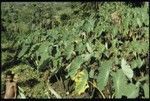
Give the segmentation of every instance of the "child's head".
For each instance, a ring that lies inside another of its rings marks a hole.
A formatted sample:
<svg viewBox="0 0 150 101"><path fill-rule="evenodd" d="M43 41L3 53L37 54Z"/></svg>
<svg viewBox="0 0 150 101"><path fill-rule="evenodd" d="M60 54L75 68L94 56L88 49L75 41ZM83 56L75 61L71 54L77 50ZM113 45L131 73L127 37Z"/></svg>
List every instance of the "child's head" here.
<svg viewBox="0 0 150 101"><path fill-rule="evenodd" d="M13 79L14 73L13 75L11 71L8 71L6 74L6 81L13 81Z"/></svg>

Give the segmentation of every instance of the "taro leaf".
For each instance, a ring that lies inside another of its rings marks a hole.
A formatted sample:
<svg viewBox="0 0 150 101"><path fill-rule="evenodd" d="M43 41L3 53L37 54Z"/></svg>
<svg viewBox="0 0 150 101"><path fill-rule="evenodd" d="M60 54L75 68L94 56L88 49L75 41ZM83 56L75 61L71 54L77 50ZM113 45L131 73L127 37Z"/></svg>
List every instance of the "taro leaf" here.
<svg viewBox="0 0 150 101"><path fill-rule="evenodd" d="M83 19L82 21L74 23L74 28L76 29L80 29L80 28L84 23L85 21Z"/></svg>
<svg viewBox="0 0 150 101"><path fill-rule="evenodd" d="M20 87L18 85L19 96L18 94L17 98L25 99L26 97L24 93L24 90Z"/></svg>
<svg viewBox="0 0 150 101"><path fill-rule="evenodd" d="M126 89L124 87L126 86L124 86L127 81L127 80L123 72L121 72L123 71L119 69L116 73L113 74L113 79L115 90L115 97L117 98L121 98L123 94L123 90Z"/></svg>
<svg viewBox="0 0 150 101"><path fill-rule="evenodd" d="M135 19L137 20L137 24L139 25L140 28L142 25L142 23L139 18Z"/></svg>
<svg viewBox="0 0 150 101"><path fill-rule="evenodd" d="M49 53L49 49L48 51L50 43L46 41L46 42L43 43L39 48L36 53L38 54L36 55L41 57L40 61L39 59L39 64L37 68L39 69L45 66L47 63L50 57Z"/></svg>
<svg viewBox="0 0 150 101"><path fill-rule="evenodd" d="M149 48L149 40L148 42L144 41L145 42L140 42L141 44L141 48L143 53L144 53L148 52Z"/></svg>
<svg viewBox="0 0 150 101"><path fill-rule="evenodd" d="M89 77L92 78L94 78L94 74L95 70L93 69L91 69L89 73Z"/></svg>
<svg viewBox="0 0 150 101"><path fill-rule="evenodd" d="M103 30L103 25L99 25L94 28L96 29L94 29L97 37L101 35L104 29Z"/></svg>
<svg viewBox="0 0 150 101"><path fill-rule="evenodd" d="M143 42L137 41L134 39L131 43L130 45L129 43L129 49L130 51L134 51L138 53L146 53L148 50L148 45L146 41L141 41Z"/></svg>
<svg viewBox="0 0 150 101"><path fill-rule="evenodd" d="M96 58L100 58L102 55L98 52L100 51L94 51L94 57Z"/></svg>
<svg viewBox="0 0 150 101"><path fill-rule="evenodd" d="M86 43L86 46L89 53L92 53L93 52L92 48L89 43Z"/></svg>
<svg viewBox="0 0 150 101"><path fill-rule="evenodd" d="M113 37L115 37L118 33L118 27L116 26L114 26L112 30Z"/></svg>
<svg viewBox="0 0 150 101"><path fill-rule="evenodd" d="M86 47L83 43L81 43L77 45L76 49L79 53L80 54L81 54L85 51Z"/></svg>
<svg viewBox="0 0 150 101"><path fill-rule="evenodd" d="M112 60L108 60L110 61L106 61L102 62L101 67L99 67L99 74L97 80L97 85L100 91L104 90L104 88L107 84L109 76L111 70L112 64Z"/></svg>
<svg viewBox="0 0 150 101"><path fill-rule="evenodd" d="M76 57L71 63L68 69L68 74L71 78L72 79L76 74L82 63L88 61L90 59L91 55L89 54L83 54L83 55Z"/></svg>
<svg viewBox="0 0 150 101"><path fill-rule="evenodd" d="M26 96L21 92L19 92L19 96L18 94L17 98L26 99Z"/></svg>
<svg viewBox="0 0 150 101"><path fill-rule="evenodd" d="M141 58L138 58L136 59L131 62L131 66L133 69L137 67L139 68L143 65L144 61L144 59L142 62Z"/></svg>
<svg viewBox="0 0 150 101"><path fill-rule="evenodd" d="M115 94L116 98L121 98L123 96L127 96L127 98L136 98L138 96L139 92L139 85L135 85L130 83L129 85L127 82L127 80L122 70L118 70L117 72L113 74L113 79L115 90Z"/></svg>
<svg viewBox="0 0 150 101"><path fill-rule="evenodd" d="M130 18L128 17L130 16L128 12L127 14L128 15L124 17L123 24L124 28L124 32L127 33L129 28L128 28L130 20L129 22Z"/></svg>
<svg viewBox="0 0 150 101"><path fill-rule="evenodd" d="M75 92L79 95L84 92L85 92L85 90L89 87L88 84L87 79L88 81L88 74L87 69L86 71L85 69L77 73L73 80L75 81Z"/></svg>
<svg viewBox="0 0 150 101"><path fill-rule="evenodd" d="M67 55L67 60L70 59L72 53L74 49L73 44L70 44L66 46L66 51L65 52Z"/></svg>
<svg viewBox="0 0 150 101"><path fill-rule="evenodd" d="M30 45L27 45L23 44L22 49L18 55L18 58L21 58L25 53L26 55L27 50L28 51L30 47Z"/></svg>
<svg viewBox="0 0 150 101"><path fill-rule="evenodd" d="M138 87L135 85L131 83L129 84L124 85L124 90L122 91L124 96L127 96L127 98L134 98L138 97L139 93L139 87Z"/></svg>
<svg viewBox="0 0 150 101"><path fill-rule="evenodd" d="M138 52L136 53L141 53L142 51L141 45L138 41L134 40L133 40L130 45L132 45L129 47L133 50L132 51Z"/></svg>
<svg viewBox="0 0 150 101"><path fill-rule="evenodd" d="M46 57L45 59L43 58L41 59L37 68L39 70L44 67L46 66L49 61L50 57Z"/></svg>
<svg viewBox="0 0 150 101"><path fill-rule="evenodd" d="M30 55L34 53L39 47L39 45L42 43L36 43L38 44L34 44L31 48L28 54Z"/></svg>
<svg viewBox="0 0 150 101"><path fill-rule="evenodd" d="M68 74L72 79L74 77L77 72L77 71L80 67L80 66L82 63L83 62L81 56L79 56L75 58L71 63L71 64L68 69Z"/></svg>
<svg viewBox="0 0 150 101"><path fill-rule="evenodd" d="M94 26L95 20L91 19L88 20L87 19L83 25L83 30L87 32L88 33L93 30Z"/></svg>
<svg viewBox="0 0 150 101"><path fill-rule="evenodd" d="M145 98L149 98L149 85L145 83L143 86Z"/></svg>
<svg viewBox="0 0 150 101"><path fill-rule="evenodd" d="M24 91L19 85L18 88L20 92L24 92Z"/></svg>
<svg viewBox="0 0 150 101"><path fill-rule="evenodd" d="M133 72L133 71L130 66L131 65L127 64L126 60L123 58L121 61L121 67L123 71L123 72L130 80L132 78L134 73Z"/></svg>
<svg viewBox="0 0 150 101"><path fill-rule="evenodd" d="M58 60L57 59L53 59L53 68L57 68Z"/></svg>
<svg viewBox="0 0 150 101"><path fill-rule="evenodd" d="M145 75L145 76L138 80L138 82L148 81L149 79L149 75Z"/></svg>
<svg viewBox="0 0 150 101"><path fill-rule="evenodd" d="M61 54L61 52L59 48L58 49L58 44L56 50L57 51L55 55L55 58L59 58Z"/></svg>
<svg viewBox="0 0 150 101"><path fill-rule="evenodd" d="M87 53L86 54L82 54L81 57L82 57L82 61L85 62L89 60L92 55Z"/></svg>
<svg viewBox="0 0 150 101"><path fill-rule="evenodd" d="M105 47L101 42L97 42L94 49L98 51L99 54L103 53L104 49L105 51Z"/></svg>

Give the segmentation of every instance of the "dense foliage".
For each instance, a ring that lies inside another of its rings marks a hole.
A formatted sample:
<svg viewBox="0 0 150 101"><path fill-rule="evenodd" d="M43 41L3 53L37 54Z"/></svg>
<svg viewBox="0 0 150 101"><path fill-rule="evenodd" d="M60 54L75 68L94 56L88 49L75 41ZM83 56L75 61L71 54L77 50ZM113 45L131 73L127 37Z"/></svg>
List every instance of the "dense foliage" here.
<svg viewBox="0 0 150 101"><path fill-rule="evenodd" d="M73 90L68 92L73 95L78 96L87 93L92 97L108 98L120 98L124 97L131 98L149 98L149 68L148 64L149 32L149 12L148 3L141 3L137 5L131 3L117 2L101 3L103 2L95 3L81 3L77 2L71 3L51 3L17 3L2 3L1 8L1 25L2 49L7 48L15 49L15 52L13 58L31 66L39 73L44 72L48 70L50 73L49 78L54 75L61 76L65 80L69 80L73 81ZM3 57L4 52L2 52L2 62L3 64L8 62L10 57ZM93 97L92 92L94 92ZM62 73L58 72L62 71Z"/></svg>

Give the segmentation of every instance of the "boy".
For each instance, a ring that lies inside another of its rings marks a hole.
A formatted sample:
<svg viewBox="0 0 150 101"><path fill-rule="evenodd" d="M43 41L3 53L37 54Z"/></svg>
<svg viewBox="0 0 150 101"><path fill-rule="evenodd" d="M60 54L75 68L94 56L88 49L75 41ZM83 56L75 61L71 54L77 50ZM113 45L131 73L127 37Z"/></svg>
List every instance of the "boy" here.
<svg viewBox="0 0 150 101"><path fill-rule="evenodd" d="M8 73L7 71L6 78L6 87L5 92L4 99L16 99L17 95L17 86L16 82L13 81L13 79L14 75L9 71Z"/></svg>

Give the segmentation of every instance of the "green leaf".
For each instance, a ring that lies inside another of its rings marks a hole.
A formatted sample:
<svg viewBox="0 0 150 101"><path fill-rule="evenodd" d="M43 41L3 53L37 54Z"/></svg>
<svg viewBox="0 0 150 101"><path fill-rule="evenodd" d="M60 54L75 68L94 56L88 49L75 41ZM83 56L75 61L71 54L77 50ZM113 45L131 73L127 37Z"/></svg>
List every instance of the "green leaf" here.
<svg viewBox="0 0 150 101"><path fill-rule="evenodd" d="M77 57L73 60L68 68L68 75L72 78L75 76L82 63L88 61L90 59L91 55L89 54L84 54L82 55Z"/></svg>
<svg viewBox="0 0 150 101"><path fill-rule="evenodd" d="M79 53L80 54L84 54L82 53L86 50L86 46L82 43L81 43L77 45L76 49Z"/></svg>
<svg viewBox="0 0 150 101"><path fill-rule="evenodd" d="M121 98L123 94L124 86L127 81L127 80L123 72L121 71L123 70L118 70L117 72L113 74L113 79L115 90L115 97L117 98Z"/></svg>
<svg viewBox="0 0 150 101"><path fill-rule="evenodd" d="M89 60L91 58L92 54L91 54L85 53L87 54L82 54L81 57L82 57L82 61L85 62Z"/></svg>
<svg viewBox="0 0 150 101"><path fill-rule="evenodd" d="M77 72L77 71L80 67L80 66L82 63L83 62L81 56L79 56L75 58L71 63L70 67L68 69L68 74L72 79L74 77Z"/></svg>
<svg viewBox="0 0 150 101"><path fill-rule="evenodd" d="M142 25L142 24L139 18L136 19L139 26L140 28Z"/></svg>
<svg viewBox="0 0 150 101"><path fill-rule="evenodd" d="M127 64L126 60L123 58L121 61L121 67L123 71L123 72L130 80L132 78L134 73L133 72L133 71L130 66L131 65Z"/></svg>
<svg viewBox="0 0 150 101"><path fill-rule="evenodd" d="M115 37L118 33L118 27L116 26L114 26L112 30L113 37Z"/></svg>
<svg viewBox="0 0 150 101"><path fill-rule="evenodd" d="M67 55L67 60L70 59L72 53L74 49L74 48L73 44L67 44L65 51L65 52Z"/></svg>
<svg viewBox="0 0 150 101"><path fill-rule="evenodd" d="M135 86L137 85L131 84L126 84L123 91L123 95L127 96L127 98L134 98L138 97L139 93L139 87Z"/></svg>
<svg viewBox="0 0 150 101"><path fill-rule="evenodd" d="M89 43L86 43L87 49L89 53L92 53L93 51Z"/></svg>
<svg viewBox="0 0 150 101"><path fill-rule="evenodd" d="M92 78L94 78L94 74L95 70L93 69L91 69L89 73L89 77Z"/></svg>
<svg viewBox="0 0 150 101"><path fill-rule="evenodd" d="M24 92L24 90L19 86L18 85L18 89L20 92Z"/></svg>
<svg viewBox="0 0 150 101"><path fill-rule="evenodd" d="M101 25L97 25L94 30L95 30L96 36L100 36L104 29L102 28L105 26Z"/></svg>
<svg viewBox="0 0 150 101"><path fill-rule="evenodd" d="M97 80L97 84L100 91L101 89L101 91L105 89L104 88L107 84L109 76L111 70L112 64L112 60L108 60L110 61L106 61L102 62L100 67L99 68L99 72Z"/></svg>
<svg viewBox="0 0 150 101"><path fill-rule="evenodd" d="M25 53L29 50L30 46L31 45L27 45L23 44L22 49L19 53L18 56L18 58L20 58L25 54L27 54Z"/></svg>
<svg viewBox="0 0 150 101"><path fill-rule="evenodd" d="M142 62L141 58L138 58L136 59L131 62L131 66L132 68L133 69L137 67L139 68L143 65L144 61L144 59Z"/></svg>
<svg viewBox="0 0 150 101"><path fill-rule="evenodd" d="M104 45L100 42L98 40L98 43L97 41L94 49L98 51L99 54L103 53L105 49L105 45Z"/></svg>
<svg viewBox="0 0 150 101"><path fill-rule="evenodd" d="M145 83L143 86L145 98L149 98L149 85Z"/></svg>
<svg viewBox="0 0 150 101"><path fill-rule="evenodd" d="M30 50L28 54L30 55L34 53L39 47L39 45L42 43L38 43L33 45L32 46L30 49Z"/></svg>
<svg viewBox="0 0 150 101"><path fill-rule="evenodd" d="M84 22L86 23L84 23L82 28L84 28L82 29L88 33L91 31L93 31L95 20L91 19L89 19Z"/></svg>
<svg viewBox="0 0 150 101"><path fill-rule="evenodd" d="M26 97L24 93L24 90L19 86L18 85L19 96L18 94L17 98L25 99Z"/></svg>
<svg viewBox="0 0 150 101"><path fill-rule="evenodd" d="M115 90L115 97L117 98L121 98L123 96L127 96L127 98L136 98L139 94L139 85L135 85L130 83L129 85L127 82L127 80L122 70L118 70L117 72L113 74L113 79Z"/></svg>
<svg viewBox="0 0 150 101"><path fill-rule="evenodd" d="M129 50L132 51L139 53L144 53L148 52L148 42L144 41L138 41L134 39L129 45Z"/></svg>
<svg viewBox="0 0 150 101"><path fill-rule="evenodd" d="M37 57L40 56L42 58L39 60L38 67L37 67L38 70L45 66L48 62L49 61L50 55L49 55L49 46L50 46L50 43L47 41L46 42L43 42L43 44L42 45L40 45L39 49L36 52ZM37 58L37 59L39 59Z"/></svg>

